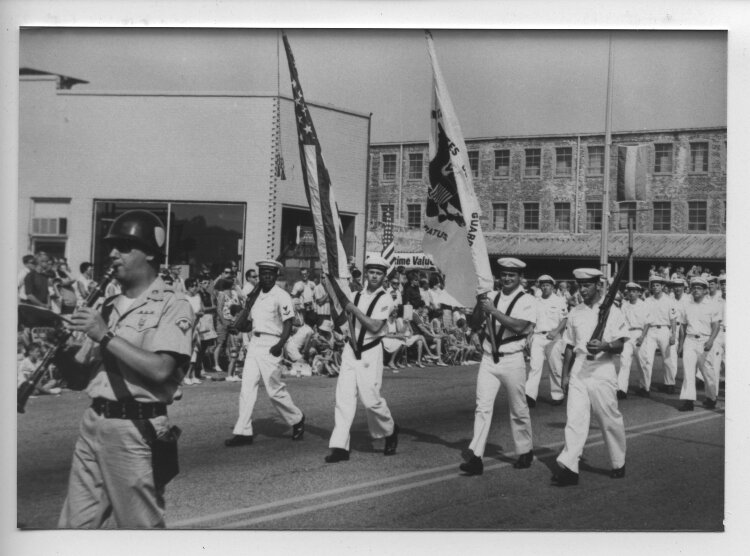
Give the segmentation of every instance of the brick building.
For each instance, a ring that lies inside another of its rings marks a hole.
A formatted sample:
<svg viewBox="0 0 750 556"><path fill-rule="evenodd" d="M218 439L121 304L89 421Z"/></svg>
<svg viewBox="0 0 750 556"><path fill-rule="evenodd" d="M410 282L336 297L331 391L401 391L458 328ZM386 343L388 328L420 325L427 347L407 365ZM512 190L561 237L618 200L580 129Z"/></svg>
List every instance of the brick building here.
<svg viewBox="0 0 750 556"><path fill-rule="evenodd" d="M491 261L501 256L517 256L527 261L529 277L545 273L568 278L575 266L598 266L601 236L604 165L604 134L578 134L468 139L466 143L474 178L474 187L483 212L482 221ZM627 253L627 218L634 218L634 278L640 280L647 279L649 266L671 263L672 267L699 264L716 272L726 267L726 127L613 133L610 155L610 197L609 258L616 260ZM427 142L371 144L370 153L368 251L379 250L380 225L386 212L393 212L396 225L396 250L408 252L421 251L421 229L427 192L429 156ZM634 202L617 202L618 145L645 145L648 157L645 198Z"/></svg>

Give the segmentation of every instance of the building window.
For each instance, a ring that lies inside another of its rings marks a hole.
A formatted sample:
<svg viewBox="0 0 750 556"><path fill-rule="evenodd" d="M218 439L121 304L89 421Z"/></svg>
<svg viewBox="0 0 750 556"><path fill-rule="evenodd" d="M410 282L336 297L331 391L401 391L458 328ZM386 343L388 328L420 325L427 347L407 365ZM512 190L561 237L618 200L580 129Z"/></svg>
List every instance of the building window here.
<svg viewBox="0 0 750 556"><path fill-rule="evenodd" d="M421 223L422 209L421 204L407 204L407 220L409 228L415 229L421 228Z"/></svg>
<svg viewBox="0 0 750 556"><path fill-rule="evenodd" d="M394 204L381 204L381 222L385 222L389 220L392 222L394 221L395 208Z"/></svg>
<svg viewBox="0 0 750 556"><path fill-rule="evenodd" d="M508 149L494 150L494 177L502 178L510 176L510 152Z"/></svg>
<svg viewBox="0 0 750 556"><path fill-rule="evenodd" d="M382 177L383 181L395 181L397 168L397 154L382 154Z"/></svg>
<svg viewBox="0 0 750 556"><path fill-rule="evenodd" d="M636 202L619 202L618 223L619 230L629 230L629 221L633 219L633 230L637 231L637 219Z"/></svg>
<svg viewBox="0 0 750 556"><path fill-rule="evenodd" d="M556 153L555 176L572 176L572 147L556 147Z"/></svg>
<svg viewBox="0 0 750 556"><path fill-rule="evenodd" d="M665 201L653 202L653 231L671 231L671 202Z"/></svg>
<svg viewBox="0 0 750 556"><path fill-rule="evenodd" d="M571 212L570 203L564 202L554 203L554 231L570 231L571 227Z"/></svg>
<svg viewBox="0 0 750 556"><path fill-rule="evenodd" d="M525 160L524 177L540 177L541 173L541 148L530 148L525 150Z"/></svg>
<svg viewBox="0 0 750 556"><path fill-rule="evenodd" d="M523 203L523 230L539 230L539 203Z"/></svg>
<svg viewBox="0 0 750 556"><path fill-rule="evenodd" d="M508 230L508 207L507 203L493 203L492 208L492 228L496 230Z"/></svg>
<svg viewBox="0 0 750 556"><path fill-rule="evenodd" d="M472 173L473 178L479 178L479 151L468 151L468 155L470 166Z"/></svg>
<svg viewBox="0 0 750 556"><path fill-rule="evenodd" d="M423 176L423 153L409 153L409 174L408 176L410 180L421 180Z"/></svg>
<svg viewBox="0 0 750 556"><path fill-rule="evenodd" d="M654 173L659 174L663 174L672 173L673 169L673 146L670 142L665 144L655 144L655 156Z"/></svg>
<svg viewBox="0 0 750 556"><path fill-rule="evenodd" d="M588 159L587 176L602 176L604 173L604 153L605 151L604 146L590 146L588 149Z"/></svg>
<svg viewBox="0 0 750 556"><path fill-rule="evenodd" d="M708 173L708 142L697 142L695 143L690 143L690 163L689 172L694 173Z"/></svg>
<svg viewBox="0 0 750 556"><path fill-rule="evenodd" d="M707 231L707 201L688 201L688 231Z"/></svg>
<svg viewBox="0 0 750 556"><path fill-rule="evenodd" d="M602 202L586 202L586 229L591 231L596 230L602 230Z"/></svg>
<svg viewBox="0 0 750 556"><path fill-rule="evenodd" d="M727 217L727 202L723 200L722 224L723 227L726 231Z"/></svg>

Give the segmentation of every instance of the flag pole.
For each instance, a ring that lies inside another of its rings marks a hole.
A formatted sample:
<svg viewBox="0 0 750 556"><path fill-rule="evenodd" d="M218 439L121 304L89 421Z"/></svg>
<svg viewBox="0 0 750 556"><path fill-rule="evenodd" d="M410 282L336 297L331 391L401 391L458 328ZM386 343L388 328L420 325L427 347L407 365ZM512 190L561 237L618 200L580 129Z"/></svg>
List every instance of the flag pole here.
<svg viewBox="0 0 750 556"><path fill-rule="evenodd" d="M610 32L609 37L609 55L608 62L605 127L605 143L604 156L605 162L603 186L602 219L600 262L601 271L605 276L609 276L608 269L608 244L609 216L610 170L611 132L612 104L612 97L614 64L612 35Z"/></svg>

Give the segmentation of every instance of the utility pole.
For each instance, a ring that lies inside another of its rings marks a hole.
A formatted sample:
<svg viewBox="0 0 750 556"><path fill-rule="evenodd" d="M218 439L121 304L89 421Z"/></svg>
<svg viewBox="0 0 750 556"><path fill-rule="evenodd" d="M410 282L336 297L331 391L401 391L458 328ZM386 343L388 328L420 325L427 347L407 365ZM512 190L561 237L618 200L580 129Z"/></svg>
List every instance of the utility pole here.
<svg viewBox="0 0 750 556"><path fill-rule="evenodd" d="M605 162L603 186L602 227L602 232L600 256L600 265L601 271L605 276L609 277L608 266L608 245L609 211L610 169L611 133L612 103L612 91L614 67L612 34L610 32L609 37L609 57L608 61L605 128L605 141L604 154Z"/></svg>

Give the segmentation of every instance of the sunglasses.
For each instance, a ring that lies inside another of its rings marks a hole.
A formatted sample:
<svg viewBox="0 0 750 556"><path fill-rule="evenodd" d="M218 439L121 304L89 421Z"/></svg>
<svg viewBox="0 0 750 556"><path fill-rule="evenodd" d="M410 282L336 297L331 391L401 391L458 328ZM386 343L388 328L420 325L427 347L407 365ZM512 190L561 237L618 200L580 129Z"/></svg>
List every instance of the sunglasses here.
<svg viewBox="0 0 750 556"><path fill-rule="evenodd" d="M138 246L135 243L127 240L119 239L111 240L109 242L110 247L116 250L121 253L129 253Z"/></svg>

